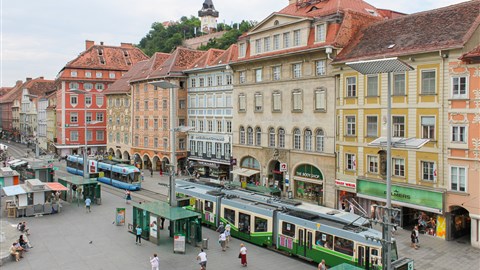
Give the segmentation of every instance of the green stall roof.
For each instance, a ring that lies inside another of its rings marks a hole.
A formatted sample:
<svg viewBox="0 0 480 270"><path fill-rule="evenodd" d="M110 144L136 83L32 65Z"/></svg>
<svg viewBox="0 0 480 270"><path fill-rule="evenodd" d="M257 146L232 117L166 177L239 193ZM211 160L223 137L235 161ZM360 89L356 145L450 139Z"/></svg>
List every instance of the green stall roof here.
<svg viewBox="0 0 480 270"><path fill-rule="evenodd" d="M363 270L363 268L357 267L356 266L345 263L343 263L334 267L328 268L331 270Z"/></svg>
<svg viewBox="0 0 480 270"><path fill-rule="evenodd" d="M98 182L96 178L93 178L85 179L81 176L68 176L64 177L59 177L58 179L59 183L60 181L64 181L68 183L74 184L78 186L80 185L97 184Z"/></svg>
<svg viewBox="0 0 480 270"><path fill-rule="evenodd" d="M132 206L146 211L158 216L160 216L173 221L192 218L193 216L198 218L202 216L198 213L178 207L171 207L168 203L159 201L154 202L148 202L140 204L132 201Z"/></svg>

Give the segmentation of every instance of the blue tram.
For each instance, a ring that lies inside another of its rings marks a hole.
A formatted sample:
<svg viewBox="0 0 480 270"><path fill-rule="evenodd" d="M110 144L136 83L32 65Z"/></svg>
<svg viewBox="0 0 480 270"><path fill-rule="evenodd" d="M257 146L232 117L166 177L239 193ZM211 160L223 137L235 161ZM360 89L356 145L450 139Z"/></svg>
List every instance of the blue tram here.
<svg viewBox="0 0 480 270"><path fill-rule="evenodd" d="M97 181L119 188L133 191L141 189L141 174L138 168L134 166L123 164L108 160L96 161L98 160L88 160L88 173L93 174L98 173ZM83 175L83 168L84 164L82 156L74 155L69 155L67 158L67 172L77 175Z"/></svg>

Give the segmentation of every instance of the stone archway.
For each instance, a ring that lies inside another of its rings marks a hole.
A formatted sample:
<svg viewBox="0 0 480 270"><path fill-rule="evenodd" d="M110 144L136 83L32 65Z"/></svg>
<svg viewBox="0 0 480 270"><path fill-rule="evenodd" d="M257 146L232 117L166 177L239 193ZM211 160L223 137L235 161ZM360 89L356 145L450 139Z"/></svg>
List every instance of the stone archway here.
<svg viewBox="0 0 480 270"><path fill-rule="evenodd" d="M120 150L118 148L116 151L115 157L118 159L122 159L122 154Z"/></svg>
<svg viewBox="0 0 480 270"><path fill-rule="evenodd" d="M130 160L130 155L128 151L124 151L123 154L123 159L126 160Z"/></svg>
<svg viewBox="0 0 480 270"><path fill-rule="evenodd" d="M470 240L471 230L471 219L469 215L469 211L461 206L450 206L450 216L451 216L450 220L450 238L453 239L465 238L466 242ZM437 227L436 231L437 234L441 233L442 228L442 224L437 221ZM447 229L449 226L446 226Z"/></svg>
<svg viewBox="0 0 480 270"><path fill-rule="evenodd" d="M153 158L152 165L152 169L155 171L159 171L161 167L161 161L159 157L158 156L154 156Z"/></svg>
<svg viewBox="0 0 480 270"><path fill-rule="evenodd" d="M134 164L137 168L141 169L143 168L142 159L141 159L139 154L137 153L135 154L134 155Z"/></svg>
<svg viewBox="0 0 480 270"><path fill-rule="evenodd" d="M149 170L151 168L152 164L150 157L146 154L143 157L143 169L145 169Z"/></svg>
<svg viewBox="0 0 480 270"><path fill-rule="evenodd" d="M267 168L268 173L267 178L268 186L276 185L281 191L284 191L285 186L284 179L284 172L280 171L280 161L276 160L271 160L268 165L268 170Z"/></svg>
<svg viewBox="0 0 480 270"><path fill-rule="evenodd" d="M167 172L169 171L169 167L168 166L170 163L169 159L167 157L163 157L162 159L161 166L163 172Z"/></svg>
<svg viewBox="0 0 480 270"><path fill-rule="evenodd" d="M112 156L113 157L115 153L114 149L113 148L109 148L108 152L107 152L109 156Z"/></svg>

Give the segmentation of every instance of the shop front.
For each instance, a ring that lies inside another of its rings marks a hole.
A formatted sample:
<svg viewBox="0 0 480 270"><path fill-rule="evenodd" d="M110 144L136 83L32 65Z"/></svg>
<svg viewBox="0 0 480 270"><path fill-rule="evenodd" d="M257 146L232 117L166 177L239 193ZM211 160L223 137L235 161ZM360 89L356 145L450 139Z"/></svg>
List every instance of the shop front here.
<svg viewBox="0 0 480 270"><path fill-rule="evenodd" d="M398 213L395 217L395 222L404 228L409 229L418 224L420 232L442 238L446 238L447 224L444 214L444 203L445 191L414 186L396 184L392 184L391 195L393 207L399 209ZM356 187L360 205L364 208L368 210L371 217L381 218L382 213L375 211L373 205L384 205L386 201L386 183L372 180L357 179Z"/></svg>
<svg viewBox="0 0 480 270"><path fill-rule="evenodd" d="M356 187L356 183L348 181L337 179L335 181L335 187L336 191L337 201L336 208L345 211L353 211L357 210L356 213L360 210L359 207L355 207L358 203L358 198L355 191Z"/></svg>
<svg viewBox="0 0 480 270"><path fill-rule="evenodd" d="M294 197L297 199L316 204L323 205L324 195L324 177L321 171L316 167L312 165L308 164L301 164L295 168L294 172L293 181L293 185Z"/></svg>
<svg viewBox="0 0 480 270"><path fill-rule="evenodd" d="M198 177L209 178L222 181L228 180L229 174L229 169L230 167L228 163L222 162L223 163L212 161L200 160L193 158L189 158L189 167L193 168L192 175Z"/></svg>

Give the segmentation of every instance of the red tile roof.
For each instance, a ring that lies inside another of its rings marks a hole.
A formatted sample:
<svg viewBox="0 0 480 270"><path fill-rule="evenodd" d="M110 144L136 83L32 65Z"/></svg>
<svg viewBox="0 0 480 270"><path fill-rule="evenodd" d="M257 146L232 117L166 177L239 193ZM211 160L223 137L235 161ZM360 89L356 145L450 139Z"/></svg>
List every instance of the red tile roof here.
<svg viewBox="0 0 480 270"><path fill-rule="evenodd" d="M205 51L193 50L181 47L177 47L177 48L172 54L158 69L151 73L150 78L160 78L172 76L184 76L183 71L187 69L189 66L206 53Z"/></svg>
<svg viewBox="0 0 480 270"><path fill-rule="evenodd" d="M133 65L131 69L123 75L120 79L116 80L113 84L109 86L107 90L103 91L105 95L112 94L121 94L130 92L130 79L138 73L147 65L149 61L145 60L137 63Z"/></svg>
<svg viewBox="0 0 480 270"><path fill-rule="evenodd" d="M82 68L108 70L119 70L126 71L130 69L132 65L140 61L147 60L148 58L141 50L132 46L123 45L119 46L91 45L77 57L71 61L67 63L63 69L68 68Z"/></svg>
<svg viewBox="0 0 480 270"><path fill-rule="evenodd" d="M2 96L9 92L12 88L13 90L13 87L1 87L0 90L0 96Z"/></svg>
<svg viewBox="0 0 480 270"><path fill-rule="evenodd" d="M45 93L50 92L55 90L55 80L46 80L42 77L38 78L32 79L28 78L27 82L22 83L22 81L17 81L17 84L6 94L0 97L0 103L8 103L12 102L16 99L20 98L23 89L29 89L29 94L39 96L43 96Z"/></svg>
<svg viewBox="0 0 480 270"><path fill-rule="evenodd" d="M309 17L315 17L328 15L332 14L349 9L364 13L364 14L373 15L368 11L375 12L381 14L377 8L361 0L320 0L316 1L304 1L300 4L294 3L289 5L276 13L283 14L296 16ZM314 3L309 5L309 2Z"/></svg>
<svg viewBox="0 0 480 270"><path fill-rule="evenodd" d="M209 49L206 53L193 63L191 64L189 68L202 68L214 65L213 63L215 59L222 55L225 51L224 50L216 49Z"/></svg>
<svg viewBox="0 0 480 270"><path fill-rule="evenodd" d="M149 79L150 75L164 63L170 56L170 54L157 52L134 74L132 76L130 80L130 82L132 82L142 80Z"/></svg>
<svg viewBox="0 0 480 270"><path fill-rule="evenodd" d="M472 50L462 55L459 59L468 63L480 63L480 45L478 46Z"/></svg>
<svg viewBox="0 0 480 270"><path fill-rule="evenodd" d="M190 68L186 70L192 72L192 71L208 67L213 67L222 65L226 65L237 59L238 55L238 48L236 44L232 44L228 49L224 51L222 50L217 50L217 52L221 52L221 54L211 60L208 65L198 65L196 64L198 61L193 64L192 64ZM199 59L203 64L204 60L204 59L207 55L206 53L201 59Z"/></svg>
<svg viewBox="0 0 480 270"><path fill-rule="evenodd" d="M355 42L351 42L336 58L333 62L342 62L383 57L391 57L445 49L460 48L470 39L475 29L477 29L480 23L480 0L474 0L433 10L409 15L395 19L387 20L372 24L363 31L357 35ZM391 44L395 44L394 48L388 48Z"/></svg>

